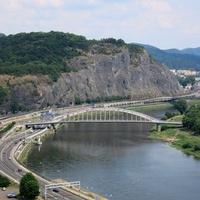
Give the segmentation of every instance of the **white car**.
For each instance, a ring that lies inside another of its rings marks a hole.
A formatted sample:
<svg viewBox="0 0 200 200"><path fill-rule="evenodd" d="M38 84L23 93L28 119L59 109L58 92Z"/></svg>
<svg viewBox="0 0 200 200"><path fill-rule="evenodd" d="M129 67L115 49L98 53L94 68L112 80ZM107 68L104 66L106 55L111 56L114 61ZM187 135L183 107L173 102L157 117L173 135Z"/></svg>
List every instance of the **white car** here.
<svg viewBox="0 0 200 200"><path fill-rule="evenodd" d="M9 198L15 198L16 196L15 192L11 192L6 196Z"/></svg>

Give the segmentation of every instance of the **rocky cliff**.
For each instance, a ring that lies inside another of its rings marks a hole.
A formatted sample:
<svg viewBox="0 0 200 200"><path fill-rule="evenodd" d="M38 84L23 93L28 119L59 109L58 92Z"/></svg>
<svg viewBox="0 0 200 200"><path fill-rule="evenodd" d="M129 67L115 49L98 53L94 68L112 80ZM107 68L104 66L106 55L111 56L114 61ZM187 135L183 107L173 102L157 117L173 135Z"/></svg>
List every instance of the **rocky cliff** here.
<svg viewBox="0 0 200 200"><path fill-rule="evenodd" d="M164 96L172 96L182 93L181 88L177 80L167 67L151 59L144 49L143 53L137 54L131 53L128 48L120 48L117 52L110 54L99 54L96 49L99 47L93 46L90 51L82 55L66 61L68 65L74 69L76 69L68 73L62 73L58 80L54 82L47 76L42 75L38 76L34 75L27 75L19 77L7 75L1 75L0 80L0 85L9 90L9 94L7 97L7 101L2 105L1 109L8 110L14 105L27 110L38 109L49 106L62 105L73 103L76 97L82 100L93 99L98 97L121 96L121 97L130 96L131 100L142 99Z"/></svg>

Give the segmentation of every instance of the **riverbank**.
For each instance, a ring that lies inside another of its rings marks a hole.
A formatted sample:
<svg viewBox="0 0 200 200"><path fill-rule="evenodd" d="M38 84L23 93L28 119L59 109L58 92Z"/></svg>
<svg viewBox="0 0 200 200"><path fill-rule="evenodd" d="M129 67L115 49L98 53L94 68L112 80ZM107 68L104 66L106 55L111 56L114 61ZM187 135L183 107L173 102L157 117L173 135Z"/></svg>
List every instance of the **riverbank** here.
<svg viewBox="0 0 200 200"><path fill-rule="evenodd" d="M82 187L79 189L73 186L67 187L69 186L65 187L64 188L64 189L74 195L79 196L83 199L88 200L92 200L96 199L101 200L108 200L108 199L102 196L90 191L85 188L82 188ZM16 157L19 163L25 167L26 168L27 168L26 164L26 160L28 156L29 153L36 144L33 139L33 141L28 142L24 145L22 150L18 156ZM53 134L55 134L54 130L51 130L47 129L43 131L42 131L40 135L39 136L43 142L47 137L48 137ZM52 181L50 182L58 183L62 183L60 182L67 184L67 185L71 183L61 179L59 180L50 180ZM44 197L45 196L41 195L37 198L40 198L40 200L44 199ZM62 124L56 126L56 130L57 130L62 126ZM50 181L47 177L42 177L45 179ZM42 176L39 174L37 174L37 176ZM32 173L36 175L36 173L34 172ZM37 135L36 137L38 137ZM42 146L41 147L42 149Z"/></svg>
<svg viewBox="0 0 200 200"><path fill-rule="evenodd" d="M185 153L185 154L190 155L197 159L200 159L200 137L198 136L194 136L192 132L186 131L184 129L172 128L174 129L170 128L166 130L161 132L152 132L148 138L160 140L165 142L169 142L171 146L176 148L180 150Z"/></svg>
<svg viewBox="0 0 200 200"><path fill-rule="evenodd" d="M158 132L152 129L152 131L149 137L148 138L161 140L165 142L170 142L170 145L180 150L186 154L189 155L194 156L194 158L199 159L200 159L200 136L196 136L193 132L186 130L182 127L174 127L166 126L166 129L160 132ZM183 117L182 115L179 115L172 118L173 121L181 121Z"/></svg>
<svg viewBox="0 0 200 200"><path fill-rule="evenodd" d="M163 102L159 103L160 102L152 104L148 103L150 104L145 104L138 106L130 107L126 107L126 109L131 110L140 111L138 112L142 111L155 110L164 109L168 109L173 108L173 104L172 104L168 102ZM192 100L187 100L187 102L188 106L195 105L200 105L200 99L190 99Z"/></svg>
<svg viewBox="0 0 200 200"><path fill-rule="evenodd" d="M168 103L164 102L166 103L151 104L146 104L138 106L130 107L126 108L129 110L140 111L138 112L152 110L169 109L173 107L174 106L170 103Z"/></svg>
<svg viewBox="0 0 200 200"><path fill-rule="evenodd" d="M194 133L183 128L172 126L174 127L167 126L167 129L164 130L160 132L157 132L156 129L152 129L151 134L150 132L149 138L156 140L161 140L161 141L170 143L171 146L174 147L179 150L188 155L190 155L197 159L200 159L200 136L194 135ZM167 103L163 103L165 104L152 105L148 105L141 107L133 108L131 109L139 111L150 110L154 110L162 108L172 108L173 106L174 105ZM192 99L194 100L187 101L188 105L188 106L193 105L200 105L200 100L198 99ZM182 115L177 115L179 116L176 116L172 119L170 120L177 121L182 121Z"/></svg>

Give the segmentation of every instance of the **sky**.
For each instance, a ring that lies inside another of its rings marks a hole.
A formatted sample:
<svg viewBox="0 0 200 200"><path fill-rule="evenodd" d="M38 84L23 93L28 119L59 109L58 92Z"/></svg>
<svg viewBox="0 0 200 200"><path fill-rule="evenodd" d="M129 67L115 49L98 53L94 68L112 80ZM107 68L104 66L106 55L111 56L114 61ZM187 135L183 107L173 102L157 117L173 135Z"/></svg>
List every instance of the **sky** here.
<svg viewBox="0 0 200 200"><path fill-rule="evenodd" d="M200 0L1 0L0 7L0 33L3 33L7 35L20 33L23 32L40 32L59 31L67 33L71 33L84 36L88 39L95 39L99 40L105 38L123 39L127 43L135 43L148 44L163 49L178 48L176 49L193 48L200 47Z"/></svg>

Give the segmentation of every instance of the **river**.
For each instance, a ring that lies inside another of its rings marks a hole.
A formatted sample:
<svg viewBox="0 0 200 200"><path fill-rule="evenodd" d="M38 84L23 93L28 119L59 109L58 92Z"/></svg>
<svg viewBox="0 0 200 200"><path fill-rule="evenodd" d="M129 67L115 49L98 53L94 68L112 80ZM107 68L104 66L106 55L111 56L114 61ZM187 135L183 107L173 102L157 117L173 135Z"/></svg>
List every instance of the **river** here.
<svg viewBox="0 0 200 200"><path fill-rule="evenodd" d="M34 171L51 179L60 178L70 181L81 181L81 187L87 188L91 191L106 197L111 200L196 200L200 198L200 161L193 159L193 157L186 155L165 143L148 139L150 125L125 123L126 124L108 123L103 124L99 123L89 124L75 123L63 126L57 133L46 138L40 150L36 147L31 150L27 159L27 166ZM160 117L164 111L158 111L146 113L152 116Z"/></svg>

